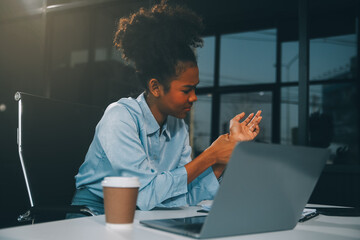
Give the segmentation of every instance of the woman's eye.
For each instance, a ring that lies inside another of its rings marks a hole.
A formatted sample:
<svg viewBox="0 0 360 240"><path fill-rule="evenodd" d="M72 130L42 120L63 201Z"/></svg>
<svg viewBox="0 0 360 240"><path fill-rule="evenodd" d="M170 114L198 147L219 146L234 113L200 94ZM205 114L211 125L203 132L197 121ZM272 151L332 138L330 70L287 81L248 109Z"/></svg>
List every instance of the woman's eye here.
<svg viewBox="0 0 360 240"><path fill-rule="evenodd" d="M191 90L184 90L182 91L186 94L190 93Z"/></svg>

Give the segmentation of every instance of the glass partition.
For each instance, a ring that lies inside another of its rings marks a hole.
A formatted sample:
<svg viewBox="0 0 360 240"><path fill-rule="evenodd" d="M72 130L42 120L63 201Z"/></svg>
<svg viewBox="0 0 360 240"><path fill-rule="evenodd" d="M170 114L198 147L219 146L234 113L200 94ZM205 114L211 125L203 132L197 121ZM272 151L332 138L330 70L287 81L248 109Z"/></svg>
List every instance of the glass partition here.
<svg viewBox="0 0 360 240"><path fill-rule="evenodd" d="M296 145L298 141L298 136L297 132L298 128L298 87L284 87L281 91L281 128L280 139L281 137L280 144L289 144Z"/></svg>
<svg viewBox="0 0 360 240"><path fill-rule="evenodd" d="M299 70L299 53L298 55L299 49L299 43L298 41L295 41L291 42L283 42L281 46L281 78L282 82L298 82Z"/></svg>
<svg viewBox="0 0 360 240"><path fill-rule="evenodd" d="M205 150L210 145L211 133L211 111L212 97L209 93L208 95L198 95L198 99L195 103L190 114L191 115L190 128L190 139L193 150L193 156L195 157Z"/></svg>
<svg viewBox="0 0 360 240"><path fill-rule="evenodd" d="M347 34L349 35L334 36L330 37L320 38L310 40L310 80L318 80L341 79L351 79L355 77L356 71L356 53L357 49L356 36L355 34Z"/></svg>
<svg viewBox="0 0 360 240"><path fill-rule="evenodd" d="M264 30L251 32L221 35L220 62L220 86L233 85L269 83L275 83L276 45L276 29L272 29L268 30Z"/></svg>
<svg viewBox="0 0 360 240"><path fill-rule="evenodd" d="M199 74L200 82L198 86L199 87L210 87L214 85L214 72L215 50L215 38L216 37L213 36L209 37L205 37L203 38L204 42L204 46L201 48L196 48L198 60Z"/></svg>
<svg viewBox="0 0 360 240"><path fill-rule="evenodd" d="M331 152L331 158L330 163L337 164L359 164L358 121L357 90L355 84L347 83L345 84L336 84L318 85L310 86L309 103L309 139L310 145L316 147L329 148Z"/></svg>

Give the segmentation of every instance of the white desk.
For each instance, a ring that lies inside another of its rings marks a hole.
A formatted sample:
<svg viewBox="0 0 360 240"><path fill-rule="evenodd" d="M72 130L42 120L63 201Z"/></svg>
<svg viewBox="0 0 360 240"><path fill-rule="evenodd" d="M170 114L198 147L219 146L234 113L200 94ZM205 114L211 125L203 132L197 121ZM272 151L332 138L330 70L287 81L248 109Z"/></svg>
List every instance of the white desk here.
<svg viewBox="0 0 360 240"><path fill-rule="evenodd" d="M139 220L184 217L199 215L204 215L196 212L200 207L187 207L175 210L136 211L134 226L132 231L122 232L117 232L109 230L105 227L105 219L103 215L94 217L88 217L24 226L4 229L0 229L0 240L6 240L32 239L34 240L82 240L120 240L124 239L139 240L151 240L192 239L186 237L148 228L139 224ZM360 217L337 217L319 216L303 223L299 223L294 230L257 234L228 237L225 239L247 239L251 240L255 239L280 240L278 239L291 240L315 240L341 240L360 239Z"/></svg>

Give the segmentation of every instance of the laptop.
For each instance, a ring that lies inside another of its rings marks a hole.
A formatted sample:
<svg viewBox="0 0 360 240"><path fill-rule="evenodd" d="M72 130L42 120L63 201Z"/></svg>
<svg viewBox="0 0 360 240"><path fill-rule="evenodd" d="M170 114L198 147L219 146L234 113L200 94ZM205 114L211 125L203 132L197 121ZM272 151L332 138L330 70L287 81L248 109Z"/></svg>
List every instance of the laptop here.
<svg viewBox="0 0 360 240"><path fill-rule="evenodd" d="M153 228L196 238L210 238L267 232L293 229L301 217L304 208L308 201L327 159L330 157L327 149L249 142L245 142L237 145L228 164L218 191L215 197L209 215L172 219L150 220L139 221L144 225Z"/></svg>

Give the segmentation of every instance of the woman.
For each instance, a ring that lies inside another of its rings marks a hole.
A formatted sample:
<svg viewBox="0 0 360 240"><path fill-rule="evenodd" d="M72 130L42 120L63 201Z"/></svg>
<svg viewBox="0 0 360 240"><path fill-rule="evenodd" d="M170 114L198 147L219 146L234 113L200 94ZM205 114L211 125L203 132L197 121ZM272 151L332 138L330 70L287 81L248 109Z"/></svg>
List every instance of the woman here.
<svg viewBox="0 0 360 240"><path fill-rule="evenodd" d="M115 45L123 54L123 58L134 66L139 80L143 83L145 90L137 99L125 98L109 105L96 128L95 135L85 159L76 176L76 193L73 200L73 205L85 205L98 214L103 213L103 199L101 181L108 176L137 176L141 183L136 207L142 210L149 210L155 207L175 207L187 205L194 205L203 200L213 198L219 186L218 179L222 174L237 142L253 140L259 134L260 110L256 115L250 114L243 122L239 122L245 113L235 116L230 122L230 134L221 135L209 148L192 161L188 130L184 119L197 99L195 89L199 82L199 72L195 55L193 49L203 44L200 36L202 25L201 19L188 9L180 6L172 6L162 3L149 10L142 9L126 18L121 19L114 40Z"/></svg>

